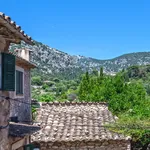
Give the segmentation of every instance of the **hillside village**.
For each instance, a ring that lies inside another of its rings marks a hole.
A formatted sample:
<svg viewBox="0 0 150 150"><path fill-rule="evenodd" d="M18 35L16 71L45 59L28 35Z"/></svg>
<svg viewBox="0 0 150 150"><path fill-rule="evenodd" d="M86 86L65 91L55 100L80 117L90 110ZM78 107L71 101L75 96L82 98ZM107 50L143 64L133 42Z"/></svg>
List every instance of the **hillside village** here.
<svg viewBox="0 0 150 150"><path fill-rule="evenodd" d="M0 150L77 150L132 150L150 150L150 88L149 82L150 66L150 53L148 52L127 54L110 60L99 60L82 56L72 56L35 41L29 36L8 16L0 12L0 24L1 76L0 115Z"/></svg>

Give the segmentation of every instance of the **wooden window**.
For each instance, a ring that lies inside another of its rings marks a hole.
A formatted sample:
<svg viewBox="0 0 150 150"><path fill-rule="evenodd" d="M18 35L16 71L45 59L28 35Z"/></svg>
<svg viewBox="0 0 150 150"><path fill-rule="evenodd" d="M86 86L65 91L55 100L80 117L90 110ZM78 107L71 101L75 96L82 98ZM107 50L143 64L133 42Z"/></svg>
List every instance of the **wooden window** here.
<svg viewBox="0 0 150 150"><path fill-rule="evenodd" d="M15 91L15 61L16 63L15 58L15 56L11 55L12 54L2 53L2 59L1 74L2 72L1 76L2 82L1 87L3 88L0 88L4 91Z"/></svg>
<svg viewBox="0 0 150 150"><path fill-rule="evenodd" d="M16 70L16 94L23 94L23 72Z"/></svg>

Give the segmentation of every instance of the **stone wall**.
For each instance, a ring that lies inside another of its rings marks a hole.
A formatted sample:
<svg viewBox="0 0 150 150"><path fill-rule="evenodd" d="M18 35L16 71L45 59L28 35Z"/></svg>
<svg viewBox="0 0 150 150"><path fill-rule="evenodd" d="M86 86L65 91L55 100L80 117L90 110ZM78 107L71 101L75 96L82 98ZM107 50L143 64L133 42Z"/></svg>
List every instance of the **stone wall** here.
<svg viewBox="0 0 150 150"><path fill-rule="evenodd" d="M67 150L65 149L70 150L129 150L131 149L130 142L131 141L121 141L109 140L111 141L107 141L99 142L100 141L94 142L81 142L65 143L57 143L59 142L53 143L40 143L40 150Z"/></svg>
<svg viewBox="0 0 150 150"><path fill-rule="evenodd" d="M32 118L31 113L31 105L26 104L24 104L27 103L30 103L31 104L31 90L30 71L29 69L24 68L24 90L23 99L22 97L18 97L16 100L20 101L25 103L18 103L20 102L15 101L11 101L10 117L11 116L18 116L18 119L20 122L29 123L28 121L31 121Z"/></svg>
<svg viewBox="0 0 150 150"><path fill-rule="evenodd" d="M0 126L6 126L8 124L9 116L9 107L10 105L9 101L2 98L0 98ZM1 129L0 130L0 150L9 150L8 145L8 126L7 128Z"/></svg>

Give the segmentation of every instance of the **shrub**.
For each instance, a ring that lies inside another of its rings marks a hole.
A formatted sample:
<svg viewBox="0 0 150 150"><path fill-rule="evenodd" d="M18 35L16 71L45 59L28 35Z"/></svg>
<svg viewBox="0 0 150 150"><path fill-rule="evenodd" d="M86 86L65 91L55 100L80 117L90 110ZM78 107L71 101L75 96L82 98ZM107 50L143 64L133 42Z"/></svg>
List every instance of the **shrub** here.
<svg viewBox="0 0 150 150"><path fill-rule="evenodd" d="M42 84L42 80L40 76L35 76L34 78L33 76L31 80L32 84L32 85L36 85L41 86Z"/></svg>

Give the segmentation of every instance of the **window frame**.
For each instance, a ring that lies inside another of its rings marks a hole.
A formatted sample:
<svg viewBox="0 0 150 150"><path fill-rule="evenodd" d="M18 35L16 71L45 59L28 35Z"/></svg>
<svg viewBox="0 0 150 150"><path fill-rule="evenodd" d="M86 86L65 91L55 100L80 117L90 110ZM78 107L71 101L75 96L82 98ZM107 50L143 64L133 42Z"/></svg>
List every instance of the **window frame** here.
<svg viewBox="0 0 150 150"><path fill-rule="evenodd" d="M16 79L15 83L15 94L17 98L21 98L24 97L24 69L18 66L16 66L15 77L15 78L17 78L16 72L18 72L16 71L22 72L23 77L21 78L23 78L22 81L23 79L22 84L22 93L17 93L16 85L17 79Z"/></svg>

